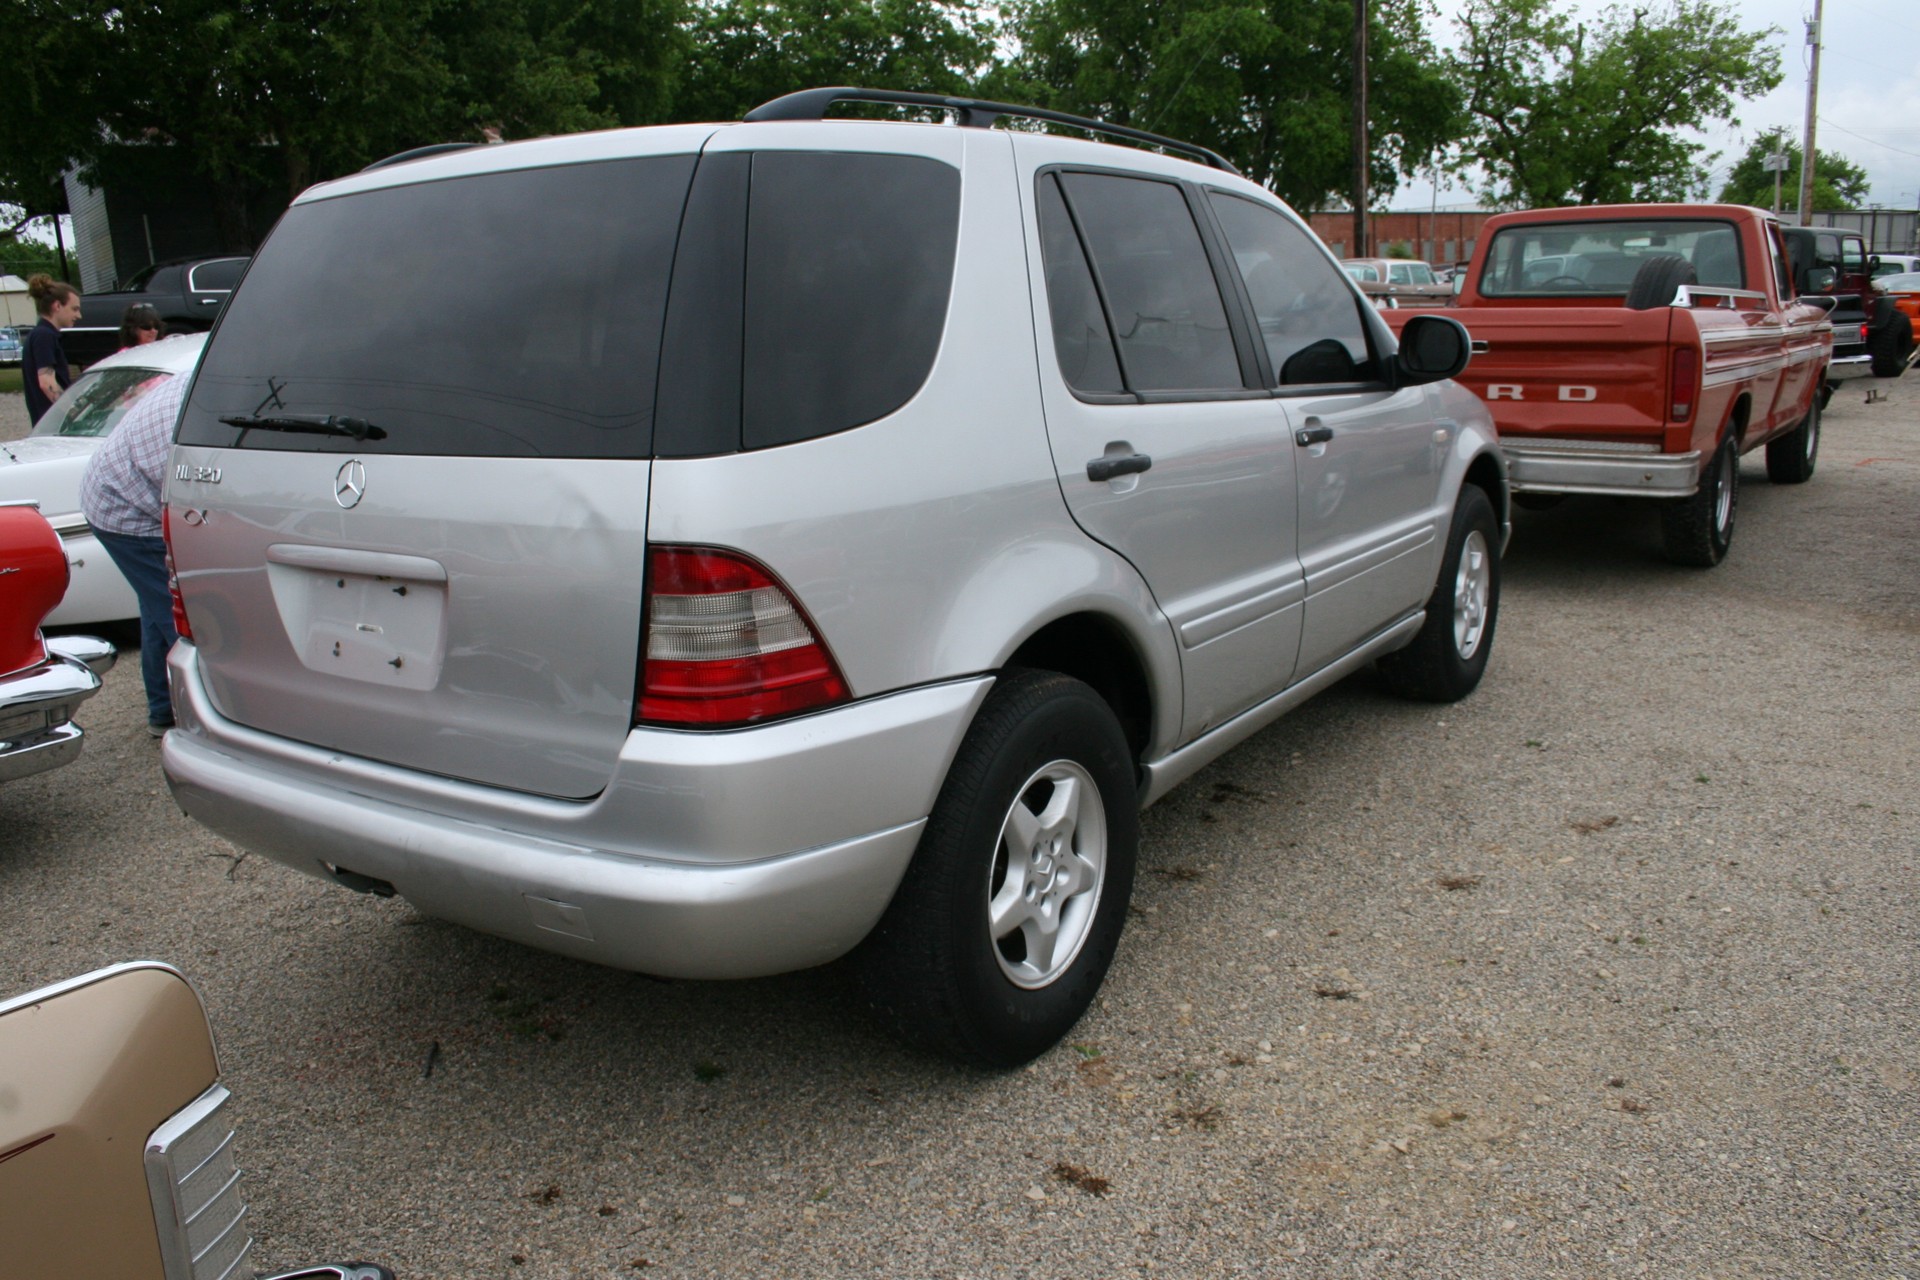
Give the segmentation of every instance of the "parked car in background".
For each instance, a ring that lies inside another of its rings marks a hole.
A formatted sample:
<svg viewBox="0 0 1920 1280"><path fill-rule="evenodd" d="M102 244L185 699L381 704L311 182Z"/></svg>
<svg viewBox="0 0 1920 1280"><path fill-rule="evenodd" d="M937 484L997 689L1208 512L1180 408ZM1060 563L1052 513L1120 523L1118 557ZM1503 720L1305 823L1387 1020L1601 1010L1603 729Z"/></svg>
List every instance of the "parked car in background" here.
<svg viewBox="0 0 1920 1280"><path fill-rule="evenodd" d="M1871 259L1870 274L1877 286L1883 277L1915 273L1920 273L1920 255L1890 254L1878 254Z"/></svg>
<svg viewBox="0 0 1920 1280"><path fill-rule="evenodd" d="M22 336L14 327L0 326L0 365L18 365L22 363L24 345Z"/></svg>
<svg viewBox="0 0 1920 1280"><path fill-rule="evenodd" d="M1874 282L1891 300L1893 304L1908 320L1916 332L1920 332L1920 271L1910 273L1880 277ZM1920 343L1908 352L1906 363L1909 369L1920 362Z"/></svg>
<svg viewBox="0 0 1920 1280"><path fill-rule="evenodd" d="M1420 317L1396 340L1302 220L1218 156L1194 145L1028 108L884 91L819 89L768 103L737 123L617 130L407 159L311 189L277 223L213 335L181 419L168 498L181 637L170 658L176 722L161 748L173 794L189 815L251 850L352 889L404 896L426 913L592 962L682 978L747 977L823 964L857 948L870 1000L906 1039L968 1062L1012 1066L1053 1046L1100 988L1128 916L1141 808L1317 691L1370 663L1407 696L1452 701L1476 687L1491 653L1507 519L1505 468L1485 406L1449 379L1467 364L1467 335L1455 320ZM844 99L948 110L959 126L824 118ZM1006 113L1149 141L1168 153L982 125ZM491 266L505 260L542 287L506 297Z"/></svg>
<svg viewBox="0 0 1920 1280"><path fill-rule="evenodd" d="M1898 377L1903 372L1915 343L1915 328L1872 279L1864 238L1859 233L1820 227L1785 227L1782 232L1795 288L1803 295L1831 300L1835 348L1831 377L1837 380L1850 376Z"/></svg>
<svg viewBox="0 0 1920 1280"><path fill-rule="evenodd" d="M172 378L189 374L204 347L205 334L168 338L124 351L91 366L78 377L24 439L0 443L0 501L35 501L61 537L74 576L65 598L47 621L50 626L87 625L137 618L138 605L130 585L94 535L80 508L79 485L88 460L134 405Z"/></svg>
<svg viewBox="0 0 1920 1280"><path fill-rule="evenodd" d="M214 256L162 263L144 268L113 291L83 294L80 322L62 333L62 343L70 362L85 368L118 350L119 332L128 307L141 303L154 307L168 334L205 332L209 329L246 268L247 256Z"/></svg>
<svg viewBox="0 0 1920 1280"><path fill-rule="evenodd" d="M0 1001L0 1222L9 1272L22 1277L114 1277L118 1280L231 1280L259 1274L249 1268L253 1247L231 1104L208 1018L198 994L177 969L152 960L112 966ZM372 1263L303 1266L271 1280L394 1280L390 1272Z"/></svg>
<svg viewBox="0 0 1920 1280"><path fill-rule="evenodd" d="M1770 481L1802 483L1814 474L1824 387L1836 341L1824 307L1794 297L1778 220L1760 209L1731 205L1662 204L1545 209L1495 215L1486 224L1451 314L1471 330L1476 358L1463 379L1491 408L1509 461L1516 502L1545 505L1568 495L1632 496L1658 500L1667 554L1678 563L1706 567L1720 562L1732 542L1740 455L1764 447ZM1401 313L1386 313L1390 325L1407 324Z"/></svg>
<svg viewBox="0 0 1920 1280"><path fill-rule="evenodd" d="M0 503L0 782L15 780L67 764L79 755L85 734L73 720L76 708L99 690L102 676L115 664L115 649L105 641L85 636L44 637L40 626L66 590L70 572L58 535L30 502Z"/></svg>
<svg viewBox="0 0 1920 1280"><path fill-rule="evenodd" d="M1352 258L1342 260L1342 268L1361 288L1363 293L1376 301L1389 300L1393 306L1437 305L1452 295L1451 285L1437 277L1429 263L1411 260L1372 258Z"/></svg>

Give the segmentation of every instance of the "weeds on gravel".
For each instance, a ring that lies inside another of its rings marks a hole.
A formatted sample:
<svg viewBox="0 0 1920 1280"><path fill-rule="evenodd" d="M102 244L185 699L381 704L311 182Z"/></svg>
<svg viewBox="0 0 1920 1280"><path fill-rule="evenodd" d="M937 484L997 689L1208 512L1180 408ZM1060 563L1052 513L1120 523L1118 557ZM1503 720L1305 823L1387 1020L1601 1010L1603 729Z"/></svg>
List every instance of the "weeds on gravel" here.
<svg viewBox="0 0 1920 1280"><path fill-rule="evenodd" d="M1110 1184L1108 1179L1093 1174L1083 1167L1064 1161L1058 1161L1053 1166L1052 1175L1056 1178L1092 1195L1104 1197L1110 1191Z"/></svg>

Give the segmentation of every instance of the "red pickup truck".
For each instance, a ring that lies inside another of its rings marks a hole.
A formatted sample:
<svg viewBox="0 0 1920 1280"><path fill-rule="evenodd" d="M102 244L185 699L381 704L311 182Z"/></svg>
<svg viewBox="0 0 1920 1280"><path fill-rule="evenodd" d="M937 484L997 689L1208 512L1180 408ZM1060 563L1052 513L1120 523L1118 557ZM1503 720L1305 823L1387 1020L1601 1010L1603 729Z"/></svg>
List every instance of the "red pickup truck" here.
<svg viewBox="0 0 1920 1280"><path fill-rule="evenodd" d="M1733 534L1740 455L1765 445L1769 480L1802 483L1814 473L1824 386L1834 343L1827 305L1795 297L1778 220L1761 209L1728 205L1645 204L1537 210L1498 215L1487 222L1451 310L1382 313L1396 331L1412 314L1449 314L1468 326L1475 355L1458 380L1487 401L1509 459L1513 494L1520 504L1540 507L1569 494L1636 496L1660 500L1666 551L1678 563L1710 567L1724 558Z"/></svg>

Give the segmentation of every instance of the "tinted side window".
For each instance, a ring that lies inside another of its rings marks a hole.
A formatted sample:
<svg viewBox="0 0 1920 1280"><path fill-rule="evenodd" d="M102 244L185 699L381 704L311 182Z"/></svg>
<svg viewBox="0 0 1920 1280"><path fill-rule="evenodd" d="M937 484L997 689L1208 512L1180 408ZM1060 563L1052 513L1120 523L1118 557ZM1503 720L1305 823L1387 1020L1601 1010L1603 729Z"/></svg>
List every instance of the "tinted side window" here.
<svg viewBox="0 0 1920 1280"><path fill-rule="evenodd" d="M954 167L925 157L869 154L763 152L753 156L747 234L741 443L748 448L766 447L837 432L893 413L916 393L932 368L944 328L957 242L961 175Z"/></svg>
<svg viewBox="0 0 1920 1280"><path fill-rule="evenodd" d="M236 258L198 264L190 271L189 290L195 292L220 291L230 291L234 288L247 264L247 259Z"/></svg>
<svg viewBox="0 0 1920 1280"><path fill-rule="evenodd" d="M1071 172L1060 176L1105 293L1131 391L1241 389L1243 381L1224 307L1198 231L1180 188L1168 182Z"/></svg>
<svg viewBox="0 0 1920 1280"><path fill-rule="evenodd" d="M285 214L226 307L181 419L181 443L254 449L467 456L646 457L650 454L653 401L668 277L694 157L673 155L490 174L386 188L294 206ZM247 415L332 415L365 419L387 432L378 441L238 428L219 419Z"/></svg>
<svg viewBox="0 0 1920 1280"><path fill-rule="evenodd" d="M1371 376L1371 354L1359 308L1362 303L1305 232L1274 211L1251 200L1221 192L1211 192L1212 203L1244 281L1279 385L1363 381Z"/></svg>
<svg viewBox="0 0 1920 1280"><path fill-rule="evenodd" d="M1111 335L1085 255L1054 176L1045 174L1038 182L1039 225L1055 351L1063 378L1075 390L1092 393L1117 393L1124 389Z"/></svg>

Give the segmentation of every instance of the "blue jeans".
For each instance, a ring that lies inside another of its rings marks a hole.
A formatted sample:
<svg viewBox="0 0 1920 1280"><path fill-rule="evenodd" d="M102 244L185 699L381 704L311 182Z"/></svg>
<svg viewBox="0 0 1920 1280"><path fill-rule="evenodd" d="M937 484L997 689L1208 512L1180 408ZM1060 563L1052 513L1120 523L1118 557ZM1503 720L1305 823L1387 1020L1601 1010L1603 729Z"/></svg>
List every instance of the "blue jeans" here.
<svg viewBox="0 0 1920 1280"><path fill-rule="evenodd" d="M148 702L148 720L151 725L171 725L173 720L166 665L167 655L177 638L167 574L165 545L162 537L119 534L96 530L96 536L133 588L139 605L141 629L141 669Z"/></svg>

